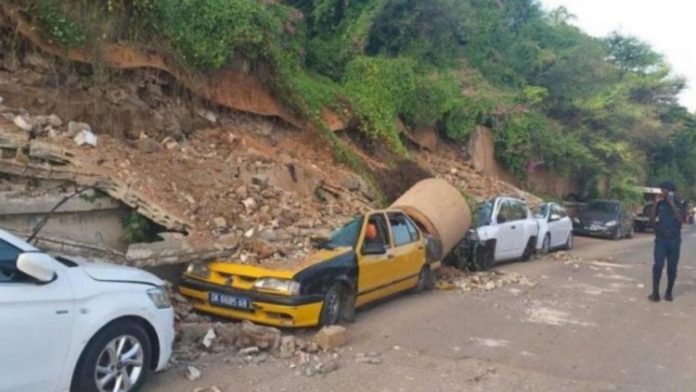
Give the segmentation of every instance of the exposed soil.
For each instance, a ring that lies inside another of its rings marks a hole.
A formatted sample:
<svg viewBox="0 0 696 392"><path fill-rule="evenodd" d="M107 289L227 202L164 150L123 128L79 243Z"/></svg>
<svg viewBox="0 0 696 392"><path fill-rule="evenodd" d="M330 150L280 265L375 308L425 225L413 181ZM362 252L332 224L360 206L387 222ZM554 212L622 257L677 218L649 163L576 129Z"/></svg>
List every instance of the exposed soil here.
<svg viewBox="0 0 696 392"><path fill-rule="evenodd" d="M311 250L311 238L323 236L355 214L376 207L377 197L364 180L336 161L328 145L312 130L300 129L276 119L223 109L193 95L167 74L157 70L111 71L62 61L25 48L17 52L0 51L0 112L8 124L18 115L42 125L31 130L31 137L65 148L98 175L120 180L166 211L186 222L192 247L223 247L236 249L235 260L285 265L291 260L302 260ZM486 176L474 170L454 147L440 142L437 152L411 151L412 160L401 159L386 151L382 144L369 142L357 134L348 133L343 141L373 174L388 202L392 201L418 181L433 176L445 178L462 190L481 199L502 193L522 197L533 202L535 198L510 185ZM68 121L86 122L99 137L97 148L76 147L68 130ZM57 114L62 124L47 126L43 123L49 114Z"/></svg>

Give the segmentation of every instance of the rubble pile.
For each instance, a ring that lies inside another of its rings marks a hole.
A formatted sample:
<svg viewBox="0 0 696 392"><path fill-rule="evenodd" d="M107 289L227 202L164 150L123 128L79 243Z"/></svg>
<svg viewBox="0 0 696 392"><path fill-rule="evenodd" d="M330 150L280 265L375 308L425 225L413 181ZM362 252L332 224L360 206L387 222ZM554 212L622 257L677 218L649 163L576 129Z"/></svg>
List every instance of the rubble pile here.
<svg viewBox="0 0 696 392"><path fill-rule="evenodd" d="M24 110L1 106L0 114L0 144L15 147L14 154L3 154L2 171L12 169L14 174L32 168L49 177L55 173L75 172L92 182L109 184L104 191L125 201L139 200L133 207L167 229L186 232L187 247L191 249L213 249L234 251L228 256L242 262L286 265L305 258L312 249L312 239L322 238L356 214L370 208L373 196L366 183L346 170L331 166L314 164L332 159L329 151L300 152L301 144L291 138L259 139L257 129L251 130L232 127L208 129L197 133L187 140L177 141L169 136L158 142L145 134L135 143L124 142L107 135L95 135L90 124L64 121L56 116L33 116ZM132 257L144 260L155 258L138 252Z"/></svg>
<svg viewBox="0 0 696 392"><path fill-rule="evenodd" d="M517 273L506 273L497 271L485 272L465 272L449 266L445 266L437 271L437 280L436 287L440 290L482 291L488 291L500 288L506 285L514 284L532 287L536 286L536 282L534 282L522 275Z"/></svg>
<svg viewBox="0 0 696 392"><path fill-rule="evenodd" d="M479 202L500 195L515 197L525 201L532 207L542 203L541 199L531 194L520 189L509 183L499 180L494 177L479 171L475 170L468 160L459 153L446 146L441 146L436 153L430 152L424 150L419 153L421 163L438 177L447 180L461 190L475 197Z"/></svg>

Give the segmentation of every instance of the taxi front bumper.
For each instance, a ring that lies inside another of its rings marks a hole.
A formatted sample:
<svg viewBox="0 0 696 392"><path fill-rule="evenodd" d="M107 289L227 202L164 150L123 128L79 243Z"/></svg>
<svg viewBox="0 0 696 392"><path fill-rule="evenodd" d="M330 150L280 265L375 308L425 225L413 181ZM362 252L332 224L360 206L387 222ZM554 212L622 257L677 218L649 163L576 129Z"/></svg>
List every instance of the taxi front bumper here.
<svg viewBox="0 0 696 392"><path fill-rule="evenodd" d="M285 296L266 294L253 291L241 290L189 278L183 278L179 286L179 292L183 295L192 299L192 304L194 308L200 311L224 317L242 320L247 320L257 323L281 327L307 327L316 326L319 322L323 301L323 295L309 295ZM251 309L247 310L235 309L209 303L209 292L245 297L251 302Z"/></svg>

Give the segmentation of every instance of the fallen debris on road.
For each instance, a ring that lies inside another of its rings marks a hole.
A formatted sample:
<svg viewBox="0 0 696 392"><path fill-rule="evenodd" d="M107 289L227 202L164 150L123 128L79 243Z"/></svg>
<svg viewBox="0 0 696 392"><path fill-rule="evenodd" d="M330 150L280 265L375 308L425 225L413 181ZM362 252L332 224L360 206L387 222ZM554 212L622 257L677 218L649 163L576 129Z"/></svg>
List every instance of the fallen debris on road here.
<svg viewBox="0 0 696 392"><path fill-rule="evenodd" d="M482 290L487 291L499 288L511 284L517 284L525 286L534 287L537 283L518 273L507 273L495 271L487 272L470 272L462 271L450 266L445 266L438 271L436 287L440 290L451 290L474 291Z"/></svg>

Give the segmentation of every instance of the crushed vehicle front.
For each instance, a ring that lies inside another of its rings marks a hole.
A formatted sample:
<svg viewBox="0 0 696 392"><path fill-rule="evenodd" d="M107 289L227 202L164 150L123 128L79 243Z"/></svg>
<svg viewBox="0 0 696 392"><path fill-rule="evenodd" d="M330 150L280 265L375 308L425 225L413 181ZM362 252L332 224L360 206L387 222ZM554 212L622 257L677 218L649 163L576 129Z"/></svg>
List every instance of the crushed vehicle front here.
<svg viewBox="0 0 696 392"><path fill-rule="evenodd" d="M325 291L337 276L345 275L349 279L357 280L357 261L354 248L362 228L363 216L354 219L332 234L328 241L322 243L316 252L299 264L288 268L276 268L232 262L219 261L205 264L194 263L189 266L180 283L179 290L181 294L192 299L194 308L200 311L234 319L244 319L263 324L285 327L305 327L318 325Z"/></svg>

